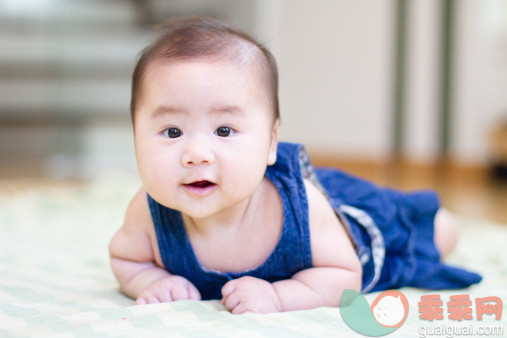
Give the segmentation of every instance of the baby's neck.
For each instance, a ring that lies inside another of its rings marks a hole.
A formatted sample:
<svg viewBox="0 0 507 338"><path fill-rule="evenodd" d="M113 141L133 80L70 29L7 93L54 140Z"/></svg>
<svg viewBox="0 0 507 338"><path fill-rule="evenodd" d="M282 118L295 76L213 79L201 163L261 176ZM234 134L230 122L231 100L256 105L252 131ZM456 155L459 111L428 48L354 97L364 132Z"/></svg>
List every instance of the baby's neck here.
<svg viewBox="0 0 507 338"><path fill-rule="evenodd" d="M209 237L219 233L223 234L237 231L253 222L254 215L254 210L256 210L262 195L265 188L263 181L249 198L218 213L205 218L193 218L182 214L183 220L189 233L193 233L199 236Z"/></svg>
<svg viewBox="0 0 507 338"><path fill-rule="evenodd" d="M184 215L182 215L187 231L197 233L201 236L208 236L212 233L219 231L220 232L236 229L242 224L249 208L250 198L217 214L204 218L194 218Z"/></svg>
<svg viewBox="0 0 507 338"><path fill-rule="evenodd" d="M200 264L207 269L225 272L238 272L253 268L258 266L267 259L276 246L280 239L283 226L283 210L281 200L276 188L266 177L248 200L238 204L232 209L225 213L201 220L192 219L182 215L189 240L196 256Z"/></svg>

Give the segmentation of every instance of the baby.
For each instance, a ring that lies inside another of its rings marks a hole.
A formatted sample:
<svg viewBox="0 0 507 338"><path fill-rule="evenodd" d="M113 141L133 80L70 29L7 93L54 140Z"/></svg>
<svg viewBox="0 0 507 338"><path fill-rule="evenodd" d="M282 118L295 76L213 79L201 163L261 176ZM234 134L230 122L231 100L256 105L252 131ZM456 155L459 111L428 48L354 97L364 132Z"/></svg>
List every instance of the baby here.
<svg viewBox="0 0 507 338"><path fill-rule="evenodd" d="M436 196L430 192L405 193L379 188L337 170L313 168L302 145L279 142L278 77L276 63L269 51L245 34L215 20L203 18L189 18L169 21L161 29L160 35L142 54L133 73L131 108L138 168L143 185L128 206L124 224L110 242L111 267L124 293L141 304L181 300L220 299L223 305L234 314L278 312L327 306L338 306L344 288L365 292L410 286L429 288L458 288L479 282L481 278L476 274L442 263L440 258L453 249L457 234L453 219L448 213L440 211Z"/></svg>

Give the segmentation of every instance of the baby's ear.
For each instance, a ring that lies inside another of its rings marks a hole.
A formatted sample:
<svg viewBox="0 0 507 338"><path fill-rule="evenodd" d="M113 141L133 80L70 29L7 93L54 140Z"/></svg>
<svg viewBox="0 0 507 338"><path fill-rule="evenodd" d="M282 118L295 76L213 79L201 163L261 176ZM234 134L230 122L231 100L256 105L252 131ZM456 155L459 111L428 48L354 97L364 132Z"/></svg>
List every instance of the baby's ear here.
<svg viewBox="0 0 507 338"><path fill-rule="evenodd" d="M277 149L279 134L279 120L277 119L273 128L271 139L270 149L268 159L268 165L272 165L276 162L277 156Z"/></svg>

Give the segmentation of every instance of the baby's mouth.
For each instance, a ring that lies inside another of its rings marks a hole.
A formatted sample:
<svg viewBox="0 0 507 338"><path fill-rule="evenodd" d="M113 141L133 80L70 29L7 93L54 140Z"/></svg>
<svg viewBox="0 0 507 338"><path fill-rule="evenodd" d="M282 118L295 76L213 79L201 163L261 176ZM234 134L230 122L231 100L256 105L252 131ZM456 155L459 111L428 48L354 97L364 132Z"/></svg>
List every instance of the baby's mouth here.
<svg viewBox="0 0 507 338"><path fill-rule="evenodd" d="M184 186L188 192L195 195L204 196L209 194L213 191L216 186L216 184L210 181L204 180L199 180L201 181L196 181L191 183L185 184L184 185Z"/></svg>
<svg viewBox="0 0 507 338"><path fill-rule="evenodd" d="M190 186L197 188L206 188L215 184L209 181L204 180L202 181L198 181L188 184L185 185Z"/></svg>

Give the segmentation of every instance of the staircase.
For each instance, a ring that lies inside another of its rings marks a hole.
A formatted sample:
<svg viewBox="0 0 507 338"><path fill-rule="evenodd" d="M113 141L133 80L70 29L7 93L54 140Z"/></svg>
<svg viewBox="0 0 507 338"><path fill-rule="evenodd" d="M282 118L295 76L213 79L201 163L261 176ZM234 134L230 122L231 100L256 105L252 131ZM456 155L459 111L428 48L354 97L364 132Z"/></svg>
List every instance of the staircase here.
<svg viewBox="0 0 507 338"><path fill-rule="evenodd" d="M93 160L90 155L106 158L105 154L114 153L123 159L132 156L129 108L130 94L130 78L138 54L149 41L149 26L138 24L145 19L140 17L139 5L132 1L77 0L53 1L45 0L36 1L0 1L0 173L11 170L11 174L24 176L81 177L90 172ZM102 163L106 167L112 163Z"/></svg>

